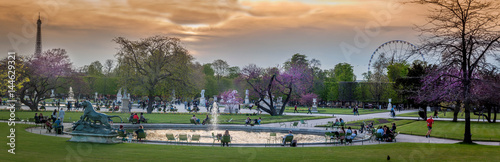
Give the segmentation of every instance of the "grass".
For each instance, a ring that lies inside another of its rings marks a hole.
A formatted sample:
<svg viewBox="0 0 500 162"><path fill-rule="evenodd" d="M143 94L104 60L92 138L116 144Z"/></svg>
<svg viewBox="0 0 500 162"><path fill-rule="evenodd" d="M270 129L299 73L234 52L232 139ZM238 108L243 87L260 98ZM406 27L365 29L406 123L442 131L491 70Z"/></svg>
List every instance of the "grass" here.
<svg viewBox="0 0 500 162"><path fill-rule="evenodd" d="M218 119L220 124L244 124L245 118L249 117L252 119L262 118L262 124L281 122L299 121L300 119L306 120L328 118L330 117L301 116L289 116L285 115L281 116L259 115L251 116L247 116L247 114L221 114ZM202 120L206 117L207 113L195 113L197 114L189 113L154 113L150 114L143 114L148 119L148 123L167 123L186 124L190 123L190 118L194 115ZM35 113L41 113L45 116L49 116L53 113L49 111L41 111L37 112L27 111L16 111L16 116L23 120L25 120L29 118L33 118ZM66 111L65 114L64 122L69 122L78 121L83 112L70 112ZM2 110L4 111L0 111L0 120L6 120L9 118L10 112L6 110ZM124 113L105 113L111 115L119 115L125 122L131 114ZM115 123L121 122L119 118L112 118ZM232 119L232 122L225 122L230 119Z"/></svg>
<svg viewBox="0 0 500 162"><path fill-rule="evenodd" d="M409 113L398 114L395 116L406 117L421 117L418 114L418 112L411 112ZM444 112L439 112L438 117L441 118L453 118L453 112L449 111L451 112L446 112L446 116L445 117ZM471 120L477 120L479 116L475 115L472 113L470 113ZM459 113L457 117L459 119L465 119L465 112L463 116L462 117L462 113ZM434 112L432 111L428 111L427 114L427 116L433 116L434 114ZM500 113L497 113L497 118L500 118ZM492 113L492 118L494 114L495 113ZM479 119L482 120L482 119L483 118ZM486 122L486 117L485 120Z"/></svg>
<svg viewBox="0 0 500 162"><path fill-rule="evenodd" d="M392 161L500 161L500 156L498 156L498 146L469 145L459 144L439 144L417 143L397 143L378 145L352 146L340 147L308 147L304 148L276 147L267 148L263 147L255 148L227 147L210 147L188 146L166 145L155 145L131 143L115 144L96 144L67 142L67 138L40 135L29 133L24 130L28 125L17 124L16 127L16 155L10 154L5 150L10 149L8 145L4 144L0 145L0 158L3 161L33 161L33 159L41 159L53 161L157 161L160 159L168 159L168 161L285 161L330 161L334 159L345 161L386 161L386 157L390 155ZM6 123L0 123L0 136L4 137L8 136L8 131L2 131L10 129Z"/></svg>
<svg viewBox="0 0 500 162"><path fill-rule="evenodd" d="M341 108L322 108L318 107L317 109L319 114L338 114L349 115L353 115L353 109ZM368 109L365 109L359 108L358 111L361 114L371 114L376 113L389 112L389 110ZM308 109L307 107L297 107L298 111L302 113L307 113ZM285 112L288 113L293 113L294 111L294 107L286 107Z"/></svg>
<svg viewBox="0 0 500 162"><path fill-rule="evenodd" d="M392 123L396 123L396 125L397 127L408 124L414 122L414 120L400 120L390 119L377 118L373 119L370 119L360 120L352 122L347 122L346 127L350 127L353 129L360 129L361 123L366 122L364 123L368 124L372 122L374 123L374 128L380 126L386 125L389 127L393 126L392 125ZM327 125L317 125L314 127L327 127Z"/></svg>
<svg viewBox="0 0 500 162"><path fill-rule="evenodd" d="M435 121L433 125L433 129L431 135L431 136L435 137L453 139L462 140L464 135L465 123L466 122ZM500 141L500 123L491 123L475 122L471 122L472 140L483 141ZM411 123L410 123L397 128L401 133L425 136L427 132L426 121L416 121Z"/></svg>

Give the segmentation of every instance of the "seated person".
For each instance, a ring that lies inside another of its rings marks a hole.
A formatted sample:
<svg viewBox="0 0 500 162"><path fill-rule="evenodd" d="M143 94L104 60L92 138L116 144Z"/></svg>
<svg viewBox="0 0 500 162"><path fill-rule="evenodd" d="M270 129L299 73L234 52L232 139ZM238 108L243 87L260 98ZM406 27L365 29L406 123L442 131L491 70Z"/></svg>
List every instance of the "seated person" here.
<svg viewBox="0 0 500 162"><path fill-rule="evenodd" d="M381 125L377 131L378 134L383 135L384 135L384 129L382 127Z"/></svg>
<svg viewBox="0 0 500 162"><path fill-rule="evenodd" d="M293 137L292 131L290 130L289 129L289 134L288 134L284 136L283 135L283 139L282 142L283 140L282 146L286 145L285 144L285 139L289 136Z"/></svg>
<svg viewBox="0 0 500 162"><path fill-rule="evenodd" d="M344 124L344 121L341 117L340 119L340 123L343 124Z"/></svg>
<svg viewBox="0 0 500 162"><path fill-rule="evenodd" d="M113 120L109 117L108 118L108 123L112 125L113 124Z"/></svg>
<svg viewBox="0 0 500 162"><path fill-rule="evenodd" d="M170 105L170 111L174 111L175 109L173 105Z"/></svg>
<svg viewBox="0 0 500 162"><path fill-rule="evenodd" d="M337 118L333 126L340 126L340 123L338 119Z"/></svg>
<svg viewBox="0 0 500 162"><path fill-rule="evenodd" d="M142 125L140 125L138 130L134 131L138 137L139 132L140 133L144 133L144 130Z"/></svg>
<svg viewBox="0 0 500 162"><path fill-rule="evenodd" d="M226 129L224 134L222 135L225 136L229 136L230 137L229 131ZM222 146L227 145L225 146L229 146L228 143L229 142L222 142Z"/></svg>
<svg viewBox="0 0 500 162"><path fill-rule="evenodd" d="M396 124L394 123L392 123L392 128L390 130L391 132L395 132L396 128Z"/></svg>
<svg viewBox="0 0 500 162"><path fill-rule="evenodd" d="M54 122L55 127L53 128L59 129L59 128L63 130L64 130L64 127L61 122L60 118L56 118L58 119Z"/></svg>
<svg viewBox="0 0 500 162"><path fill-rule="evenodd" d="M36 112L34 117L35 123L40 123L39 117Z"/></svg>
<svg viewBox="0 0 500 162"><path fill-rule="evenodd" d="M126 135L127 134L125 130L124 129L123 125L120 125L118 132L120 132ZM121 139L124 141L128 140L124 137Z"/></svg>
<svg viewBox="0 0 500 162"><path fill-rule="evenodd" d="M260 125L262 120L260 116L258 120L257 119L257 124Z"/></svg>
<svg viewBox="0 0 500 162"><path fill-rule="evenodd" d="M43 123L47 122L46 118L44 117L42 113L40 113L38 119L39 117L40 122Z"/></svg>
<svg viewBox="0 0 500 162"><path fill-rule="evenodd" d="M147 123L146 119L143 114L144 113L141 113L139 121L145 123Z"/></svg>
<svg viewBox="0 0 500 162"><path fill-rule="evenodd" d="M343 126L342 126L340 130L338 131L339 135L339 139L341 143L342 144L345 139L345 134L346 132Z"/></svg>
<svg viewBox="0 0 500 162"><path fill-rule="evenodd" d="M245 120L245 125L247 125L251 124L251 120L250 117L246 117L248 118Z"/></svg>
<svg viewBox="0 0 500 162"><path fill-rule="evenodd" d="M358 134L357 130L354 130L354 131L351 136L351 139L354 139L357 135Z"/></svg>
<svg viewBox="0 0 500 162"><path fill-rule="evenodd" d="M208 124L208 123L210 120L209 115L206 115L206 117L203 121L202 125Z"/></svg>
<svg viewBox="0 0 500 162"><path fill-rule="evenodd" d="M391 131L387 128L389 127L383 127L384 132L382 137L385 139L389 137L389 132Z"/></svg>
<svg viewBox="0 0 500 162"><path fill-rule="evenodd" d="M51 132L52 126L52 124L48 121L50 120L45 120L45 125L49 131L50 132Z"/></svg>
<svg viewBox="0 0 500 162"><path fill-rule="evenodd" d="M193 116L194 117L190 118L194 120L196 124L199 124L200 123L200 119L196 118L194 114Z"/></svg>
<svg viewBox="0 0 500 162"><path fill-rule="evenodd" d="M345 133L346 133L346 138L346 142L351 142L352 141L352 132L351 127L348 127L348 128ZM351 135L349 136L347 136L348 133L351 133Z"/></svg>
<svg viewBox="0 0 500 162"><path fill-rule="evenodd" d="M140 123L139 116L138 117L137 113L134 113L133 119L137 119L137 123Z"/></svg>
<svg viewBox="0 0 500 162"><path fill-rule="evenodd" d="M134 113L131 113L131 114L129 118L129 122L132 122L133 116L134 118Z"/></svg>

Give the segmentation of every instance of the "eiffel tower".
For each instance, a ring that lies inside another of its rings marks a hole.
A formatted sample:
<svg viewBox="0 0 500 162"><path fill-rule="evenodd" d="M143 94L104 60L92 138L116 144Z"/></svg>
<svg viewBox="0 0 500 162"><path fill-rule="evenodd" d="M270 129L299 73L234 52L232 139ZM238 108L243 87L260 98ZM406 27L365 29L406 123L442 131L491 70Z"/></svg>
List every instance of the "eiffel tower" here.
<svg viewBox="0 0 500 162"><path fill-rule="evenodd" d="M41 48L41 25L42 23L40 18L40 14L39 12L39 17L37 21L37 35L36 42L35 55L37 55L41 54L42 49Z"/></svg>

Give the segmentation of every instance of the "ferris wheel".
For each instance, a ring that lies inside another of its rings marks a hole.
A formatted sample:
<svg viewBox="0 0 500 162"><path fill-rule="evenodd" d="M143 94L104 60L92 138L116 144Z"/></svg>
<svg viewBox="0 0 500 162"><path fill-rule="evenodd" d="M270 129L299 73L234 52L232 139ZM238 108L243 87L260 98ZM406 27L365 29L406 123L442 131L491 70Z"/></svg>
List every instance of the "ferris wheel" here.
<svg viewBox="0 0 500 162"><path fill-rule="evenodd" d="M418 48L418 47L409 42L402 40L393 40L384 43L377 48L373 53L371 56L368 66L368 71L370 71L370 68L374 60L374 56L378 56L375 59L379 59L376 61L380 61L385 62L386 65L390 63L402 62L405 61L409 63L413 62L415 60L420 60L420 59L425 62L425 59L423 55Z"/></svg>

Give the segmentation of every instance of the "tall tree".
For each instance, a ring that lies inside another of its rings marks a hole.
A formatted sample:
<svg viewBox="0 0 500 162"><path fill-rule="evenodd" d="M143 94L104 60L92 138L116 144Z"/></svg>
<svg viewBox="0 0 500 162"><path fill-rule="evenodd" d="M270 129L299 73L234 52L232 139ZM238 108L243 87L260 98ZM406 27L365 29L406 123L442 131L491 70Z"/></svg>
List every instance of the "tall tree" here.
<svg viewBox="0 0 500 162"><path fill-rule="evenodd" d="M24 74L28 71L27 62L28 61L25 57L17 55L19 56L15 56L7 57L5 58L0 61L0 81L5 84L0 84L0 94L5 95L9 90L13 90L17 92L18 90L22 88L24 83L29 81L29 78ZM12 77L13 77L14 82L10 82ZM13 72L8 72L11 71Z"/></svg>
<svg viewBox="0 0 500 162"><path fill-rule="evenodd" d="M122 37L115 38L114 41L120 45L119 51L116 55L119 61L119 65L121 69L121 76L125 78L126 84L129 88L148 96L149 101L148 104L147 112L151 113L153 109L152 104L156 95L162 94L158 92L161 90L160 85L164 82L175 82L187 88L191 85L188 84L189 76L184 74L189 74L191 69L189 67L193 58L188 54L188 50L182 47L179 39L165 36L154 36L136 41L132 41Z"/></svg>
<svg viewBox="0 0 500 162"><path fill-rule="evenodd" d="M212 62L214 63L211 64L215 74L217 78L218 83L222 77L227 75L229 66L227 62L223 60L219 59Z"/></svg>
<svg viewBox="0 0 500 162"><path fill-rule="evenodd" d="M43 100L50 96L50 91L59 88L61 88L68 84L70 79L64 79L70 77L72 73L72 69L71 68L72 64L69 57L64 49L50 49L40 54L36 54L28 61L27 65L28 69L25 74L29 81L24 83L20 91L20 101L26 105L29 106L32 111L38 111L38 103ZM24 96L27 96L26 100Z"/></svg>
<svg viewBox="0 0 500 162"><path fill-rule="evenodd" d="M312 76L309 69L303 66L292 66L290 69L286 70L275 68L264 69L252 64L243 68L240 80L244 80L249 85L252 90L252 94L250 95L258 96L258 100L254 103L257 107L273 116L278 115L282 115L285 109L286 104L289 102L293 92L300 94L311 89L310 83ZM278 108L275 102L276 97L283 97L283 104Z"/></svg>
<svg viewBox="0 0 500 162"><path fill-rule="evenodd" d="M465 129L463 143L472 143L470 125L471 89L473 86L473 75L477 72L478 68L486 64L485 59L486 55L492 54L500 49L499 38L500 40L500 32L498 28L500 15L499 11L500 9L498 1L468 0L411 0L411 2L430 6L429 24L419 27L420 30L428 41L424 44L424 49L442 56L442 65L449 67L459 67L461 75L457 77L462 91L461 95L465 108Z"/></svg>

